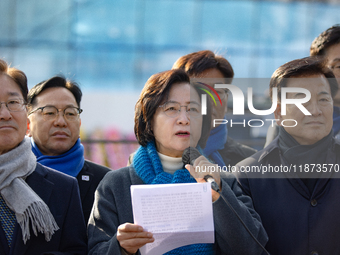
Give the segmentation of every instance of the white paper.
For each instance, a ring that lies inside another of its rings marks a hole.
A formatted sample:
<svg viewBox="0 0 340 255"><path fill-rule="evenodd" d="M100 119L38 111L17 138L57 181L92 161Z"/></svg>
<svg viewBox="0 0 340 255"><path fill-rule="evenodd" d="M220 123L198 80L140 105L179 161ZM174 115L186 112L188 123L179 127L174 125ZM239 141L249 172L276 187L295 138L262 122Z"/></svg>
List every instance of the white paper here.
<svg viewBox="0 0 340 255"><path fill-rule="evenodd" d="M159 255L179 247L191 244L200 243L214 243L214 227L212 210L211 183L191 183L189 184L169 184L147 185L131 185L131 191L132 205L133 209L134 223L140 225L146 230L152 233L155 240L153 243L147 244L140 249L141 255Z"/></svg>

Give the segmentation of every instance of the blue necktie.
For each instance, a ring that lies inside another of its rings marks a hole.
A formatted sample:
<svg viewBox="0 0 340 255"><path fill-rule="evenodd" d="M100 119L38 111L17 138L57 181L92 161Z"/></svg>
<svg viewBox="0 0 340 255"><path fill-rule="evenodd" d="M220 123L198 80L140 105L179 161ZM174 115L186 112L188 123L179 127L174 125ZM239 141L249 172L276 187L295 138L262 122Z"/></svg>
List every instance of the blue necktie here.
<svg viewBox="0 0 340 255"><path fill-rule="evenodd" d="M5 233L8 243L9 247L11 247L12 237L13 239L13 234L16 222L16 220L15 213L9 208L1 195L0 196L0 222L3 229Z"/></svg>

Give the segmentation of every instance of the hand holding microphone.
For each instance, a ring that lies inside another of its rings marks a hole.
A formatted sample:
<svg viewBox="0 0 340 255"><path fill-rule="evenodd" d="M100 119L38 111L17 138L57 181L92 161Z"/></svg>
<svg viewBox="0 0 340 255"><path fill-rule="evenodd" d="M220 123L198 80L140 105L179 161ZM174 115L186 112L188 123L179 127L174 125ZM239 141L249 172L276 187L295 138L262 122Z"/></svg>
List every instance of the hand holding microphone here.
<svg viewBox="0 0 340 255"><path fill-rule="evenodd" d="M220 196L231 210L237 217L249 234L265 253L269 255L269 253L251 232L242 219L231 205L220 192L220 188L221 182L219 173L217 170L217 164L212 164L203 156L200 153L197 149L192 147L187 147L184 151L182 155L182 160L185 165L185 167L196 180L196 181L201 183L204 182L210 182L212 189L212 198L213 202L217 200ZM210 166L210 169L215 171L206 172L199 170L205 169L209 169L208 166Z"/></svg>
<svg viewBox="0 0 340 255"><path fill-rule="evenodd" d="M197 149L192 147L189 147L183 151L182 160L186 168L190 173L196 180L196 181L200 183L207 182L211 182L212 192L212 196L213 202L217 200L220 195L218 192L220 189L220 184L221 182L217 164L213 164L207 159L203 156L200 153Z"/></svg>

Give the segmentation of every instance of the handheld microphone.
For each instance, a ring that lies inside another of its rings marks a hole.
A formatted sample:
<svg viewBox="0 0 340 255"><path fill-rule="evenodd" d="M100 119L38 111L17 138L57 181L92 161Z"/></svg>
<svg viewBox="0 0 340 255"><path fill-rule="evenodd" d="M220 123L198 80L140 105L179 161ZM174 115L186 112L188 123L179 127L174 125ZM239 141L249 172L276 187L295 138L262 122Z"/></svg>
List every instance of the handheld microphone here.
<svg viewBox="0 0 340 255"><path fill-rule="evenodd" d="M186 164L194 165L194 162L197 158L201 156L200 152L195 148L193 147L189 147L185 149L182 155L182 161L185 165ZM205 175L204 178L205 181L211 183L211 188L217 192L219 192L219 186L211 175Z"/></svg>
<svg viewBox="0 0 340 255"><path fill-rule="evenodd" d="M266 254L270 255L269 253L256 238L251 232L244 222L235 210L231 205L224 197L220 191L218 185L215 181L211 175L206 175L205 174L204 179L206 182L210 182L211 184L212 189L219 193L222 198L231 210L237 217L240 221L241 223L250 235ZM200 152L195 148L193 147L189 147L184 150L184 151L182 155L182 161L185 165L187 164L194 165L194 161L199 157L201 156Z"/></svg>
<svg viewBox="0 0 340 255"><path fill-rule="evenodd" d="M201 156L200 152L195 148L193 147L189 147L185 149L182 155L182 161L185 165L186 164L194 165L194 161L199 157Z"/></svg>

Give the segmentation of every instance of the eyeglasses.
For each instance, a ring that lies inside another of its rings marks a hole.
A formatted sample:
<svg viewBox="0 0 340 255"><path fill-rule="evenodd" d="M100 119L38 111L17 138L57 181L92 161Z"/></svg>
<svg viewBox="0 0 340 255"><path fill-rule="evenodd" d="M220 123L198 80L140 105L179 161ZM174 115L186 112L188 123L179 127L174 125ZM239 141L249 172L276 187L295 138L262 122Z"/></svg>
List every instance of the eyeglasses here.
<svg viewBox="0 0 340 255"><path fill-rule="evenodd" d="M43 106L45 107L40 107L30 112L28 115L30 115L35 112L39 110L41 110L42 116L43 114L43 119L47 121L51 120L55 120L60 112L63 112L63 115L66 120L71 121L75 121L79 119L79 115L81 114L83 110L79 108L75 107L68 107L64 109L58 109L54 106Z"/></svg>
<svg viewBox="0 0 340 255"><path fill-rule="evenodd" d="M227 89L220 88L216 88L215 90L222 101L225 98L228 93L229 90ZM213 84L209 84L201 82L195 82L197 83L193 83L199 86L200 88L201 86L199 85L203 85L202 84L207 86L210 87L214 88L215 87L215 83ZM216 94L214 93L212 93L212 97L213 96L215 100L219 101L219 100ZM217 82L216 84L218 84Z"/></svg>
<svg viewBox="0 0 340 255"><path fill-rule="evenodd" d="M11 99L6 102L0 102L0 110L2 106L2 104L5 104L7 108L10 112L18 112L24 110L26 106L25 101L22 99Z"/></svg>
<svg viewBox="0 0 340 255"><path fill-rule="evenodd" d="M226 96L228 94L228 90L222 89L215 89L221 100L223 100ZM214 95L213 93L214 97L216 97L215 94ZM218 98L214 98L217 100L218 100Z"/></svg>
<svg viewBox="0 0 340 255"><path fill-rule="evenodd" d="M333 72L336 76L340 76L340 65L338 62L337 64L333 66L329 66L329 67Z"/></svg>
<svg viewBox="0 0 340 255"><path fill-rule="evenodd" d="M172 118L176 117L180 114L182 106L186 108L186 113L189 114L189 117L196 118L202 117L199 104L191 103L187 105L183 106L176 102L167 102L162 105L158 106L163 108L164 113L168 116Z"/></svg>

